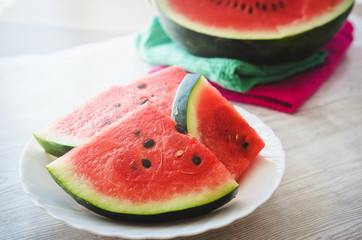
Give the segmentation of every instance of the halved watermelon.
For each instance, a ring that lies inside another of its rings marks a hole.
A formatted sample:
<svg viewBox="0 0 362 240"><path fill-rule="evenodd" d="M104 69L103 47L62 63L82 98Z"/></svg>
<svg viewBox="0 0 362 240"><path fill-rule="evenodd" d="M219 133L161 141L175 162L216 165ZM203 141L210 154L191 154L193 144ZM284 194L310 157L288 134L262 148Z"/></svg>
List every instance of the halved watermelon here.
<svg viewBox="0 0 362 240"><path fill-rule="evenodd" d="M266 144L264 142L257 133L237 111L230 102L225 99L201 74L187 74L181 83L178 89L173 103L172 114L173 119L180 125L180 129L184 129L190 134L194 136L216 155L219 161L222 162L235 178L238 179L248 166L256 157Z"/></svg>
<svg viewBox="0 0 362 240"><path fill-rule="evenodd" d="M130 111L135 109L146 102L153 96L157 96L167 101L159 104L165 111L171 113L171 105L178 85L186 74L186 72L177 66L171 66L161 71L145 76L126 86L113 86L76 108L71 112L61 117L49 125L33 134L36 139L45 151L55 156L60 156L67 152L74 147L81 144L105 127L123 117Z"/></svg>
<svg viewBox="0 0 362 240"><path fill-rule="evenodd" d="M162 112L157 105L153 105L153 101L149 101L126 116L103 130L76 148L49 164L47 168L57 183L80 204L93 211L106 217L129 221L167 221L200 215L211 211L221 206L232 199L237 193L238 185L224 166L216 158L214 154L192 136L184 133L180 133L176 126L176 122Z"/></svg>
<svg viewBox="0 0 362 240"><path fill-rule="evenodd" d="M329 40L339 29L343 24L352 8L354 1L350 0L234 0L155 0L159 10L160 22L167 34L176 42L180 44L193 54L206 57L224 57L240 59L258 63L274 63L278 61L287 61L291 59L298 59L311 54Z"/></svg>

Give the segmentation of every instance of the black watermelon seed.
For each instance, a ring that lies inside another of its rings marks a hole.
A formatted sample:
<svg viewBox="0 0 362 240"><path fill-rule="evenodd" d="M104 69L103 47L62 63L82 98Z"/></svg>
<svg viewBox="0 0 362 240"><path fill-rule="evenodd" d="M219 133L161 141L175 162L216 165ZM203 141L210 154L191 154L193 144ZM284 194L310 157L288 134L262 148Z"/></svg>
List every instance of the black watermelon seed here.
<svg viewBox="0 0 362 240"><path fill-rule="evenodd" d="M143 158L142 161L142 165L146 168L150 168L151 166L151 161L149 159Z"/></svg>
<svg viewBox="0 0 362 240"><path fill-rule="evenodd" d="M222 1L218 1L217 4L217 5L221 5L222 3Z"/></svg>
<svg viewBox="0 0 362 240"><path fill-rule="evenodd" d="M142 99L141 99L139 103L141 104L139 105L141 105L147 102L149 100L146 98Z"/></svg>
<svg viewBox="0 0 362 240"><path fill-rule="evenodd" d="M272 10L275 11L277 10L277 8L275 4L272 4Z"/></svg>
<svg viewBox="0 0 362 240"><path fill-rule="evenodd" d="M154 146L155 143L154 140L150 139L148 140L143 143L143 146L146 148L152 148L150 147Z"/></svg>
<svg viewBox="0 0 362 240"><path fill-rule="evenodd" d="M267 11L267 5L265 4L264 3L262 7L263 11Z"/></svg>
<svg viewBox="0 0 362 240"><path fill-rule="evenodd" d="M114 108L116 109L117 108L121 107L121 104L117 103L118 104L114 104L113 107Z"/></svg>
<svg viewBox="0 0 362 240"><path fill-rule="evenodd" d="M196 165L200 165L201 161L201 158L198 156L197 155L193 155L192 160L192 162Z"/></svg>
<svg viewBox="0 0 362 240"><path fill-rule="evenodd" d="M180 133L184 133L183 134L186 132L184 128L183 128L181 124L177 123L175 126L176 130Z"/></svg>
<svg viewBox="0 0 362 240"><path fill-rule="evenodd" d="M279 3L280 8L284 8L284 4L281 0Z"/></svg>
<svg viewBox="0 0 362 240"><path fill-rule="evenodd" d="M246 6L247 5L243 4L241 6L241 10L245 10Z"/></svg>
<svg viewBox="0 0 362 240"><path fill-rule="evenodd" d="M251 6L248 11L249 14L252 14L253 12L253 8Z"/></svg>
<svg viewBox="0 0 362 240"><path fill-rule="evenodd" d="M260 7L260 3L258 2L256 2L255 7L258 8Z"/></svg>
<svg viewBox="0 0 362 240"><path fill-rule="evenodd" d="M233 8L237 8L238 4L238 2L234 2L233 7Z"/></svg>
<svg viewBox="0 0 362 240"><path fill-rule="evenodd" d="M249 143L248 142L244 142L242 145L242 146L245 150L249 145Z"/></svg>
<svg viewBox="0 0 362 240"><path fill-rule="evenodd" d="M133 133L134 137L138 137L140 135L141 131L137 131Z"/></svg>
<svg viewBox="0 0 362 240"><path fill-rule="evenodd" d="M137 86L139 89L142 89L146 87L146 84L141 84Z"/></svg>

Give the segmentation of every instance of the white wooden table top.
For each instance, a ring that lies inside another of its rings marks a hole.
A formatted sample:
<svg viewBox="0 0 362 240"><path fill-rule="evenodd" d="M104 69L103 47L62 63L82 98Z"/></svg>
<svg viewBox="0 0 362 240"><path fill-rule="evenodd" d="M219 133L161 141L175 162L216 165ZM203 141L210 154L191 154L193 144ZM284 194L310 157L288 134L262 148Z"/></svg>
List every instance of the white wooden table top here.
<svg viewBox="0 0 362 240"><path fill-rule="evenodd" d="M286 154L286 171L281 184L270 199L250 215L225 227L194 236L179 239L328 239L362 239L362 49L362 19L355 13L351 18L356 24L355 41L338 68L323 86L294 114L286 114L259 107L242 104L244 108L257 116L270 126L281 140ZM16 46L23 46L22 53L44 53L89 42L100 41L141 29L152 14L147 15L129 30L110 26L102 27L103 22L95 28L85 22L78 22L78 26L63 22L59 20L58 24L40 24L40 17L28 17L29 27L23 20L15 21L25 1L13 4L20 10L0 18L0 39L7 33L21 32L27 28L30 33L48 33L49 48L42 48L39 42L22 45L26 40L25 34L21 42L13 36L14 46L8 45L7 51L0 58L0 229L0 239L107 239L107 238L73 228L62 222L53 218L34 205L28 196L23 191L18 173L21 153L30 139L32 132L104 88L116 83L116 77L107 74L107 65L95 70L74 72L74 66L49 64L39 65L42 60L64 54L64 51L53 54L19 56ZM142 63L139 69L131 69L122 77L133 78L144 75L149 66ZM34 4L52 10L50 6L43 5L44 1L36 0ZM100 49L105 45L101 42L89 47L93 49ZM88 64L99 64L96 59L90 59ZM59 7L71 1L57 1ZM77 56L69 56L69 62L76 61ZM145 2L136 1L135 6L143 5ZM58 69L63 70L57 75L51 75ZM41 69L45 66L53 69ZM71 40L64 44L66 38ZM54 37L49 31L59 37Z"/></svg>

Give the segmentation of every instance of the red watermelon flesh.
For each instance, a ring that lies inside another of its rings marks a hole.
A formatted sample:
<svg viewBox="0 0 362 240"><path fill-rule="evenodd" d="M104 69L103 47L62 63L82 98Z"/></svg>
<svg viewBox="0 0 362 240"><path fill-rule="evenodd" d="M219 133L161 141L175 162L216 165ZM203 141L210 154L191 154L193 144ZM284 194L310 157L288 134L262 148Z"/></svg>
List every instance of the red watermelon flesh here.
<svg viewBox="0 0 362 240"><path fill-rule="evenodd" d="M60 156L71 149L65 147L63 151L63 146L77 146L100 131L104 127L109 125L122 117L127 113L135 109L150 99L151 97L156 96L166 101L160 105L166 113L171 113L171 106L177 87L187 73L177 66L172 66L156 73L150 74L137 80L126 86L113 86L94 97L78 107L71 112L61 117L46 127L34 133L34 136L46 151L56 156Z"/></svg>
<svg viewBox="0 0 362 240"><path fill-rule="evenodd" d="M122 119L104 129L81 145L51 163L47 167L54 179L80 203L93 210L93 206L111 212L147 215L185 209L208 203L217 199L231 192L237 188L237 184L229 172L216 158L214 154L192 136L178 131L173 120L150 102L148 102Z"/></svg>
<svg viewBox="0 0 362 240"><path fill-rule="evenodd" d="M165 100L165 102L172 102L178 85L186 74L180 67L173 66L156 73L141 78L126 86L114 86L103 92L65 116L58 120L54 127L56 129L61 133L73 135L77 135L81 137L89 137L95 134L101 128L106 125L108 125L128 112L133 110L153 96L156 96ZM163 107L165 111L171 113L171 105L166 103ZM73 123L77 121L77 125Z"/></svg>
<svg viewBox="0 0 362 240"><path fill-rule="evenodd" d="M198 123L198 130L201 140L227 167L230 172L234 175L236 180L240 176L265 146L264 142L257 133L226 99L222 97L220 93L208 83L208 87L204 88L199 96L198 103L201 107L197 108Z"/></svg>

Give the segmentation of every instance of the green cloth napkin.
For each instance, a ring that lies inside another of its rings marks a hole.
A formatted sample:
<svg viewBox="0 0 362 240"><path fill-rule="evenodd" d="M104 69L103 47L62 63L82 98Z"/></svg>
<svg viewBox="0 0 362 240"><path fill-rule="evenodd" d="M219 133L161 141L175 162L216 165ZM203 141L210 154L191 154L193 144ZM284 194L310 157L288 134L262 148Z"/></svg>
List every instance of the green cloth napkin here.
<svg viewBox="0 0 362 240"><path fill-rule="evenodd" d="M301 60L282 64L264 65L255 65L239 60L223 58L209 58L199 57L191 54L170 39L163 30L159 22L157 17L155 17L148 29L138 35L136 41L136 47L141 58L152 64L159 65L177 65L187 71L201 74L210 80L222 86L227 89L239 92L245 92L257 84L273 82L284 79L287 77L323 63L328 52L320 50L308 58Z"/></svg>

